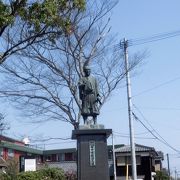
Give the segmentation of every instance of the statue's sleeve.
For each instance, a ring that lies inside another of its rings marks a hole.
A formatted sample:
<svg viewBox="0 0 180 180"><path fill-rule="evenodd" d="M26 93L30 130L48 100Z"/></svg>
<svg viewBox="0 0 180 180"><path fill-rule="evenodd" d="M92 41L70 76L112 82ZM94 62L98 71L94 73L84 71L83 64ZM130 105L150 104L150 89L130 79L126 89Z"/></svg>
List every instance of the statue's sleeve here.
<svg viewBox="0 0 180 180"><path fill-rule="evenodd" d="M96 93L97 97L99 94L99 89L97 80L95 78L95 83Z"/></svg>
<svg viewBox="0 0 180 180"><path fill-rule="evenodd" d="M84 90L84 83L82 78L81 78L78 83L79 91L79 97L82 101L83 98Z"/></svg>

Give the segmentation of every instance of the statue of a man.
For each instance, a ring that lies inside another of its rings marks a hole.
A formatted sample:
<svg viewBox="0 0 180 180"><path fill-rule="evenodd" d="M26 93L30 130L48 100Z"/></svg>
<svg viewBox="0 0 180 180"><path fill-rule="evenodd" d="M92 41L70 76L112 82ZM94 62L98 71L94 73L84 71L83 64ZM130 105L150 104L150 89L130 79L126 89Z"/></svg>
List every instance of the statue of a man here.
<svg viewBox="0 0 180 180"><path fill-rule="evenodd" d="M84 66L83 70L85 76L81 78L78 85L79 85L79 95L82 102L82 104L81 115L83 116L84 124L86 124L88 116L92 116L93 118L94 124L98 123L97 122L97 115L99 115L99 111L98 104L99 99L98 96L99 96L97 80L92 76L90 76L91 71L89 67L88 66Z"/></svg>

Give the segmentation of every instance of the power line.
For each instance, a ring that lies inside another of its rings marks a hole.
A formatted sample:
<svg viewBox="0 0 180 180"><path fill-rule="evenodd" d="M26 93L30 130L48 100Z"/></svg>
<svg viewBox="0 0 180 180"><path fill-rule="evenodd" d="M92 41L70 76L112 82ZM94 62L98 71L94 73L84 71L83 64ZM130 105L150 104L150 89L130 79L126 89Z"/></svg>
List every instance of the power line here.
<svg viewBox="0 0 180 180"><path fill-rule="evenodd" d="M164 33L156 34L153 35L149 37L142 38L130 40L130 43L132 40L132 46L137 45L146 44L144 43L149 43L162 40L172 38L178 36L180 36L180 30L176 30L178 31L172 31ZM131 46L131 43L130 44Z"/></svg>
<svg viewBox="0 0 180 180"><path fill-rule="evenodd" d="M143 44L150 43L163 40L166 39L172 38L178 36L180 36L180 30L175 30L177 31L172 31L163 33L155 34L151 36L147 37L141 38L132 39L128 40L128 46L142 45ZM123 47L122 43L118 44L113 47L116 49L118 48L123 49Z"/></svg>
<svg viewBox="0 0 180 180"><path fill-rule="evenodd" d="M165 141L166 140L162 138L164 137L161 137L161 136L153 127L145 117L138 107L133 104L134 108L140 113L143 118L148 124L156 134L160 137Z"/></svg>
<svg viewBox="0 0 180 180"><path fill-rule="evenodd" d="M66 140L64 141L72 139L70 137L66 138L55 138L52 137L44 139L32 140L34 143L37 142L44 142L52 140Z"/></svg>
<svg viewBox="0 0 180 180"><path fill-rule="evenodd" d="M176 78L170 80L162 83L151 88L143 91L131 97L136 97L149 92L156 89L171 83L175 81L180 79L180 77L176 77Z"/></svg>
<svg viewBox="0 0 180 180"><path fill-rule="evenodd" d="M145 137L135 136L136 139L157 139L155 138L149 137ZM113 135L116 137L129 138L129 135Z"/></svg>
<svg viewBox="0 0 180 180"><path fill-rule="evenodd" d="M153 136L162 143L169 147L175 151L179 153L180 153L180 151L175 148L168 143L168 142L164 140L165 139L161 137L163 136L159 136L163 139L161 139L152 132L139 118L133 113L134 118L140 122Z"/></svg>
<svg viewBox="0 0 180 180"><path fill-rule="evenodd" d="M121 133L113 131L115 134L128 136L130 135L127 133ZM143 135L149 133L147 130L146 132L136 133L134 134L137 135Z"/></svg>
<svg viewBox="0 0 180 180"><path fill-rule="evenodd" d="M166 110L179 111L180 110L180 106L179 108L171 107L141 107L141 109L145 109L158 110L165 110L168 111Z"/></svg>
<svg viewBox="0 0 180 180"><path fill-rule="evenodd" d="M62 144L75 143L77 141L69 141L65 142L60 142L50 143L40 144L36 144L39 146L43 145L47 146L56 145Z"/></svg>
<svg viewBox="0 0 180 180"><path fill-rule="evenodd" d="M42 123L39 124L30 130L29 130L27 134L29 135L30 134L34 131L43 126L46 122L42 124Z"/></svg>
<svg viewBox="0 0 180 180"><path fill-rule="evenodd" d="M144 117L142 113L139 111L143 117L144 119L149 125L152 129L151 131L138 117L134 114L136 113L132 113L135 119L141 123L145 129L147 129L152 135L153 136L162 143L164 144L175 151L179 153L180 153L180 151L175 148L168 143L154 128L152 126Z"/></svg>

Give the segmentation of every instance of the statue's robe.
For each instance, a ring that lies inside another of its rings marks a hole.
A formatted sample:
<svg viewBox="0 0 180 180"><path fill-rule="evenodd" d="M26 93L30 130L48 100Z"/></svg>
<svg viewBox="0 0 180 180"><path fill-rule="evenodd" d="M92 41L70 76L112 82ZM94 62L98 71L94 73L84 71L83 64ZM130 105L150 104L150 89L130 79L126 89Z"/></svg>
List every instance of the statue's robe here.
<svg viewBox="0 0 180 180"><path fill-rule="evenodd" d="M99 93L98 88L97 80L93 77L91 76L87 76L89 77L82 77L79 82L79 94L80 98L82 101L81 115L84 116L90 116L99 115L99 109L97 103L99 101L97 101Z"/></svg>

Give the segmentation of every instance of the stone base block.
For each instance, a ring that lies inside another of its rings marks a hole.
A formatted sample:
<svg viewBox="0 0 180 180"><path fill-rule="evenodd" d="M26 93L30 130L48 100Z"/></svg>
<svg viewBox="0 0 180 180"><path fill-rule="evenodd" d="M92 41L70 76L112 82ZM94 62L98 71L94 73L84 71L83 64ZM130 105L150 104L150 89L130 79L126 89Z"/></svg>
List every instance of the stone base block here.
<svg viewBox="0 0 180 180"><path fill-rule="evenodd" d="M93 129L91 128L87 129L87 128L83 129L73 130L72 133L72 139L77 139L77 150L78 156L77 154L78 160L77 159L78 170L78 180L109 180L109 175L108 158L107 139L112 132L112 129L104 129L100 128L98 129L97 127Z"/></svg>

